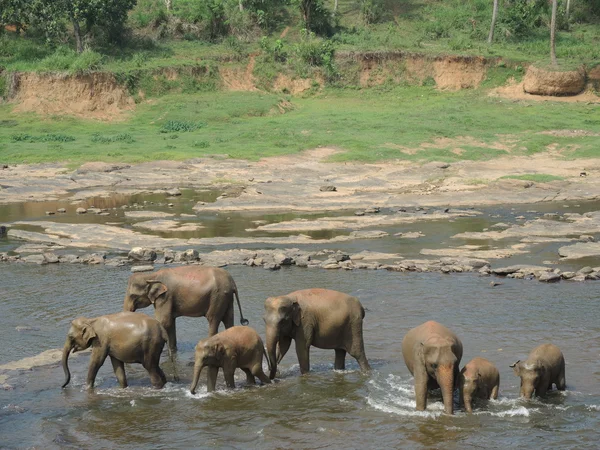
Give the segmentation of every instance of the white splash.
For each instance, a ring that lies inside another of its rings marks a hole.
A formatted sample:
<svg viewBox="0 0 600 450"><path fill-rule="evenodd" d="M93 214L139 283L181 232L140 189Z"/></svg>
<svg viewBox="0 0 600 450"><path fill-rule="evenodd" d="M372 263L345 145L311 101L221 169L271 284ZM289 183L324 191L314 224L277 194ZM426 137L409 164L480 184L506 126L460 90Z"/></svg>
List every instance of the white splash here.
<svg viewBox="0 0 600 450"><path fill-rule="evenodd" d="M130 404L133 408L136 404L135 400L131 400L130 403Z"/></svg>

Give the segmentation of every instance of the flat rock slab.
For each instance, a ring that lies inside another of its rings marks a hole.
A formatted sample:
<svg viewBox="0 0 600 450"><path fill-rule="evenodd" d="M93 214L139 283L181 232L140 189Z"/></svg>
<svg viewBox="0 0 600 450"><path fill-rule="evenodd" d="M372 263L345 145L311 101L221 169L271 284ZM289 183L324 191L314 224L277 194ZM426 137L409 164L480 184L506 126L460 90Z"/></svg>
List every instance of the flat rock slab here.
<svg viewBox="0 0 600 450"><path fill-rule="evenodd" d="M469 210L454 210L447 212L433 211L426 214L421 213L400 213L392 215L384 215L346 216L322 218L314 220L304 219L299 219L263 225L253 229L249 229L246 231L255 231L278 232L292 231L301 232L322 230L350 229L355 230L377 226L379 227L423 221L448 219L462 217L470 217L480 215L480 212Z"/></svg>
<svg viewBox="0 0 600 450"><path fill-rule="evenodd" d="M548 272L553 270L552 268L543 266L525 265L514 265L506 267L492 269L491 273L498 275L507 275L515 273L522 273L531 274L539 272Z"/></svg>
<svg viewBox="0 0 600 450"><path fill-rule="evenodd" d="M521 239L526 238L530 238L534 236L556 238L565 238L569 236L576 236L600 233L600 211L595 211L582 214L565 214L565 220L560 221L556 220L550 220L541 218L526 222L521 225L514 225L507 229L502 231L472 232L465 232L454 235L452 238L484 240Z"/></svg>
<svg viewBox="0 0 600 450"><path fill-rule="evenodd" d="M175 216L176 214L157 211L149 211L143 210L145 211L126 211L125 216L129 218L144 218L155 219L166 218Z"/></svg>
<svg viewBox="0 0 600 450"><path fill-rule="evenodd" d="M178 231L182 232L195 231L204 228L202 225L193 223L183 223L176 220L166 220L157 219L136 223L132 225L135 227L145 229L153 231Z"/></svg>
<svg viewBox="0 0 600 450"><path fill-rule="evenodd" d="M516 255L528 253L525 249L526 245L524 244L517 244L507 248L485 249L486 250L467 248L451 248L429 249L421 249L419 254L433 256L460 257L483 259L495 259L508 258Z"/></svg>
<svg viewBox="0 0 600 450"><path fill-rule="evenodd" d="M566 246L560 247L558 251L559 256L565 259L576 259L590 257L600 257L600 242L579 242L574 244Z"/></svg>

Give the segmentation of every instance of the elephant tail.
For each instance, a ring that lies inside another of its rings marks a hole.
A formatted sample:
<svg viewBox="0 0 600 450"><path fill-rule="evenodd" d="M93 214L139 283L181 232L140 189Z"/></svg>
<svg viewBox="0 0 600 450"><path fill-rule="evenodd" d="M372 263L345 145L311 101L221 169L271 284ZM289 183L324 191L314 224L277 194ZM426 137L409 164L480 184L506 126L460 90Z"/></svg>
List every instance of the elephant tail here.
<svg viewBox="0 0 600 450"><path fill-rule="evenodd" d="M161 325L160 324L161 335L164 340L167 344L169 355L169 359L173 367L173 374L174 380L175 382L179 382L179 377L178 375L173 352L170 343L168 334L165 328Z"/></svg>
<svg viewBox="0 0 600 450"><path fill-rule="evenodd" d="M238 306L240 313L240 324L246 327L249 323L249 321L243 317L243 314L239 298L237 287L232 279L233 285L233 292L237 301Z"/></svg>

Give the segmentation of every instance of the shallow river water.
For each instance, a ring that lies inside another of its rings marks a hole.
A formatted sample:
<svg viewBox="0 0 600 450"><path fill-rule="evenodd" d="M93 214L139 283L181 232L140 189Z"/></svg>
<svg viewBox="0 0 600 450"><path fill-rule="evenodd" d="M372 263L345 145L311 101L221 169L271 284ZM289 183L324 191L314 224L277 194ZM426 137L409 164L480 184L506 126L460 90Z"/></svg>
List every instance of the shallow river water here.
<svg viewBox="0 0 600 450"><path fill-rule="evenodd" d="M273 273L260 268L230 267L237 283L244 312L253 327L264 337L263 304L266 297L308 287L326 287L357 295L367 310L365 321L365 346L373 371L368 376L360 373L354 360L347 359L347 371L333 371L334 351L311 350L312 373L301 377L293 348L285 357L275 384L245 388L245 375L238 370L235 391L225 391L221 373L215 393L207 394L204 374L198 394L189 394L194 344L208 334L206 319L178 318L179 353L176 364L182 381L173 383L173 367L164 354L163 367L170 381L162 391L151 390L146 372L138 365L127 366L130 388L120 390L108 360L100 371L93 394L83 388L89 357L87 352L71 358L72 383L62 390L63 372L58 364L5 373L10 390L0 390L0 448L25 448L283 448L598 448L600 421L600 317L597 282L547 284L506 278L500 286L490 287L490 279L473 274L453 275L375 271L329 271L291 267ZM61 348L71 319L83 315L91 317L121 310L129 268L6 264L1 266L0 365L54 348ZM458 410L456 416L443 416L440 392L432 394L427 412L416 413L412 379L402 360L400 343L407 330L429 319L438 320L458 333L465 347L462 365L475 356L485 356L497 365L502 375L499 400L479 403L473 416ZM550 341L561 347L566 359L567 392L551 392L546 399L527 402L518 399L519 381L508 365L525 357L534 346Z"/></svg>

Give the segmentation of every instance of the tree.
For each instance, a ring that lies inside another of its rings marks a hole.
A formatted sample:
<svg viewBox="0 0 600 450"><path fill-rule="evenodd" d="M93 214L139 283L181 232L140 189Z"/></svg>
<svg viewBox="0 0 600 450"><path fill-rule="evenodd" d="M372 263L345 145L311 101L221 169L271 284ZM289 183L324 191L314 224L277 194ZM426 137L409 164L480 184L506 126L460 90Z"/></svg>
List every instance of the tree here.
<svg viewBox="0 0 600 450"><path fill-rule="evenodd" d="M490 45L493 41L495 25L496 24L498 8L498 0L494 0L493 3L493 9L492 18L489 35L488 38L488 42Z"/></svg>
<svg viewBox="0 0 600 450"><path fill-rule="evenodd" d="M167 11L171 11L172 9L172 0L164 0L165 2L166 7Z"/></svg>
<svg viewBox="0 0 600 450"><path fill-rule="evenodd" d="M51 3L55 4L67 19L71 22L76 43L76 48L78 53L83 52L83 41L86 36L94 26L99 26L106 27L110 29L118 29L122 27L127 18L127 12L135 6L137 0L43 0L47 3Z"/></svg>
<svg viewBox="0 0 600 450"><path fill-rule="evenodd" d="M555 43L556 33L556 26L557 4L557 0L552 0L552 9L551 20L550 29L551 27L550 33L551 55L551 62L554 67L557 67L557 63Z"/></svg>
<svg viewBox="0 0 600 450"><path fill-rule="evenodd" d="M9 25L14 25L16 34L20 34L26 23L30 8L29 9L30 3L28 0L0 0L0 26Z"/></svg>

